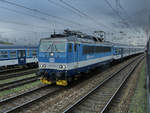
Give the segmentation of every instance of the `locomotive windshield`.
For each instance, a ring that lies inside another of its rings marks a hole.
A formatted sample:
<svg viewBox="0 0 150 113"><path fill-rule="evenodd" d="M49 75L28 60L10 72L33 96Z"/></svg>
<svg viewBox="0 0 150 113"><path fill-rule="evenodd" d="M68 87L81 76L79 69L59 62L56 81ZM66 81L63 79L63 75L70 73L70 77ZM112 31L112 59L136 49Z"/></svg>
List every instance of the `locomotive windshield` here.
<svg viewBox="0 0 150 113"><path fill-rule="evenodd" d="M40 45L40 52L65 52L66 48L66 44L64 42L60 42L48 40L41 40Z"/></svg>

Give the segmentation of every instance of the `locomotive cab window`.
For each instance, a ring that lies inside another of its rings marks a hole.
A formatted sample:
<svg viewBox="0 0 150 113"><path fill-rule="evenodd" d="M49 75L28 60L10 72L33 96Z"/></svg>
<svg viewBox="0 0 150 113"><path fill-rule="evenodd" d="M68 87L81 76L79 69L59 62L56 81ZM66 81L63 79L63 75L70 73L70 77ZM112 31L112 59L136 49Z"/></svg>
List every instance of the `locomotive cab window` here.
<svg viewBox="0 0 150 113"><path fill-rule="evenodd" d="M40 52L65 52L66 50L66 43L64 42L55 41L47 40L41 40L40 43L40 49L39 47Z"/></svg>

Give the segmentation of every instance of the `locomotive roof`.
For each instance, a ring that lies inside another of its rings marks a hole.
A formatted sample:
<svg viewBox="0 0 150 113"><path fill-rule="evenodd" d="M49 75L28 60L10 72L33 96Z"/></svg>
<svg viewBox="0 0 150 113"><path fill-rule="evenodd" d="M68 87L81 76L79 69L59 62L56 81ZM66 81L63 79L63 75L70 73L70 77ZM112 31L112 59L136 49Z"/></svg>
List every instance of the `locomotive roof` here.
<svg viewBox="0 0 150 113"><path fill-rule="evenodd" d="M111 47L112 43L106 41L100 42L95 41L89 38L90 39L86 38L81 38L76 35L73 36L64 37L60 37L50 38L52 37L46 38L41 38L44 39L49 39L55 41L64 41L71 42L82 43L95 44L99 44L110 45Z"/></svg>

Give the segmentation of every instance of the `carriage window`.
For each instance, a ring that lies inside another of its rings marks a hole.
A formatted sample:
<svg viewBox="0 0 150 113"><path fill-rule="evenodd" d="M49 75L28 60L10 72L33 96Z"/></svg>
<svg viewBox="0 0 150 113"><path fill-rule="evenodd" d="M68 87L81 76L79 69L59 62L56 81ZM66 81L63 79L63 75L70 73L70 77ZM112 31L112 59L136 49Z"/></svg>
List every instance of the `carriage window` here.
<svg viewBox="0 0 150 113"><path fill-rule="evenodd" d="M8 58L8 52L6 51L0 51L0 58Z"/></svg>
<svg viewBox="0 0 150 113"><path fill-rule="evenodd" d="M68 52L72 52L72 44L70 42L68 45Z"/></svg>
<svg viewBox="0 0 150 113"><path fill-rule="evenodd" d="M11 51L10 54L10 58L16 58L16 51Z"/></svg>
<svg viewBox="0 0 150 113"><path fill-rule="evenodd" d="M121 49L119 48L115 48L115 53L114 54L116 55L121 54Z"/></svg>
<svg viewBox="0 0 150 113"><path fill-rule="evenodd" d="M30 50L27 50L26 54L28 58L30 55Z"/></svg>
<svg viewBox="0 0 150 113"><path fill-rule="evenodd" d="M36 57L37 56L37 52L38 51L34 50L32 52L32 57Z"/></svg>

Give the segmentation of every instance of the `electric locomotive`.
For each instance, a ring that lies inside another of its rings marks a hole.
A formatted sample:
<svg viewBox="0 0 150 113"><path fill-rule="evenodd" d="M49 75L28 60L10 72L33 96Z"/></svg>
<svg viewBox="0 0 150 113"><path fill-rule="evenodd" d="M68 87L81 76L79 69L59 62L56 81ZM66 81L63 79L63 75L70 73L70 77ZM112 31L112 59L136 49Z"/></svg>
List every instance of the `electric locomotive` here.
<svg viewBox="0 0 150 113"><path fill-rule="evenodd" d="M113 52L112 45L109 43L104 43L100 38L87 35L83 34L79 32L75 32L66 30L63 34L55 34L48 38L44 38L40 40L39 51L38 59L39 63L39 71L38 75L42 76L41 77L41 81L46 84L50 84L55 83L58 85L66 86L75 76L76 75L82 72L85 72L89 70L104 64L107 63L111 62L113 59Z"/></svg>

